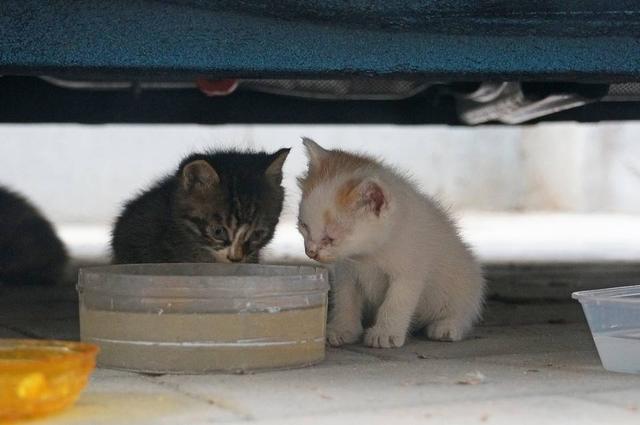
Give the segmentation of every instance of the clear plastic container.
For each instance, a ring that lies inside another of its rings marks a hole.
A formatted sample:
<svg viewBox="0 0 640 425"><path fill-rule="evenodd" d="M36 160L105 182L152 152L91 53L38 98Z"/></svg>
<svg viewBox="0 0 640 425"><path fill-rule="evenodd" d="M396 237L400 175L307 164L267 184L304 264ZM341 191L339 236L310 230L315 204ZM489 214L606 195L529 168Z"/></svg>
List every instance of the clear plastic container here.
<svg viewBox="0 0 640 425"><path fill-rule="evenodd" d="M581 303L596 345L600 358L605 369L616 372L635 373L640 373L640 285L577 292L573 293L572 297Z"/></svg>
<svg viewBox="0 0 640 425"><path fill-rule="evenodd" d="M297 367L313 364L324 360L328 283L327 271L321 268L302 266L274 266L251 264L146 264L142 265L117 265L81 269L77 288L80 300L80 321L81 339L101 346L98 366L151 373L205 373L213 371L236 371Z"/></svg>

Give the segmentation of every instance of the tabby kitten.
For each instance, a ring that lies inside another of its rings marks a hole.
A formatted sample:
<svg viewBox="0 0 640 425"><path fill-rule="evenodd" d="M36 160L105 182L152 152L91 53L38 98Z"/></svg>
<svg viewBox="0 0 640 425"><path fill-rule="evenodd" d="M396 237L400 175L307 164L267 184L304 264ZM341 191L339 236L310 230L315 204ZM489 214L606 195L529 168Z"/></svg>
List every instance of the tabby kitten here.
<svg viewBox="0 0 640 425"><path fill-rule="evenodd" d="M290 149L282 149L272 154L230 151L197 153L189 156L183 160L174 174L166 177L126 204L115 225L112 235L113 263L207 262L257 262L262 248L272 239L283 205L282 168Z"/></svg>
<svg viewBox="0 0 640 425"><path fill-rule="evenodd" d="M64 279L68 258L64 245L58 237L49 221L32 205L23 197L5 188L0 187L0 283L20 285L34 284L39 285L45 285L58 283Z"/></svg>
<svg viewBox="0 0 640 425"><path fill-rule="evenodd" d="M332 346L357 342L362 336L367 346L385 348L402 346L409 331L420 330L433 340L460 341L480 315L483 302L484 282L480 266L459 236L453 223L441 208L398 172L374 159L338 150L326 150L308 138L304 142L309 156L309 171L299 180L302 192L299 214L299 228L304 238L307 256L323 262L336 262L336 273L333 287L334 307L327 329L327 339ZM367 311L376 312L374 317L364 320Z"/></svg>

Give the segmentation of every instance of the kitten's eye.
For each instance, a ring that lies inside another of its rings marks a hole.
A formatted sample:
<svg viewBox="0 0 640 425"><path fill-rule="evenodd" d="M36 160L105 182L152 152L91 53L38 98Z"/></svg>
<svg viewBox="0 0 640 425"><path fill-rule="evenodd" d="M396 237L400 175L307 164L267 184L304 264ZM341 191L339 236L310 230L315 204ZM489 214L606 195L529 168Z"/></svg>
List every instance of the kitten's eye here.
<svg viewBox="0 0 640 425"><path fill-rule="evenodd" d="M328 236L326 236L322 239L321 243L325 245L332 245L334 241L334 239Z"/></svg>
<svg viewBox="0 0 640 425"><path fill-rule="evenodd" d="M222 226L213 226L211 232L212 236L216 239L222 240L226 240L227 238L227 233L226 229Z"/></svg>
<svg viewBox="0 0 640 425"><path fill-rule="evenodd" d="M252 233L251 238L251 240L255 241L259 241L260 240L265 236L266 232L263 230L256 230Z"/></svg>

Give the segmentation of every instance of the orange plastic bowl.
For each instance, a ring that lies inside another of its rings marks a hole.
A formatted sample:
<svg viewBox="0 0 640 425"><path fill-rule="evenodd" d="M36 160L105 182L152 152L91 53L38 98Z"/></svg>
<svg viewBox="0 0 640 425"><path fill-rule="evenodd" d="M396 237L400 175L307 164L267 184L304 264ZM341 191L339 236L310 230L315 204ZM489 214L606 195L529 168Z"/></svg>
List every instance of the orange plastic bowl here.
<svg viewBox="0 0 640 425"><path fill-rule="evenodd" d="M91 344L61 341L41 340L0 339L0 421L41 416L58 411L74 403L87 382L90 374L94 368L98 347Z"/></svg>

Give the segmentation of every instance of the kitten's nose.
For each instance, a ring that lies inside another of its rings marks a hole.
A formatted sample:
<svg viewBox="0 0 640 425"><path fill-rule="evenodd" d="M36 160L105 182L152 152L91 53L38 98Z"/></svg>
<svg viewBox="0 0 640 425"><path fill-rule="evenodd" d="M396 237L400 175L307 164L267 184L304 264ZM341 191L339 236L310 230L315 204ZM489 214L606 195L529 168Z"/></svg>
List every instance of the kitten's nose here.
<svg viewBox="0 0 640 425"><path fill-rule="evenodd" d="M231 262L241 262L244 258L244 250L242 245L240 242L238 235L236 235L236 238L228 249L227 252L227 259Z"/></svg>
<svg viewBox="0 0 640 425"><path fill-rule="evenodd" d="M312 259L316 259L318 256L318 252L316 244L312 243L308 243L310 244L305 245L305 251L306 255Z"/></svg>

